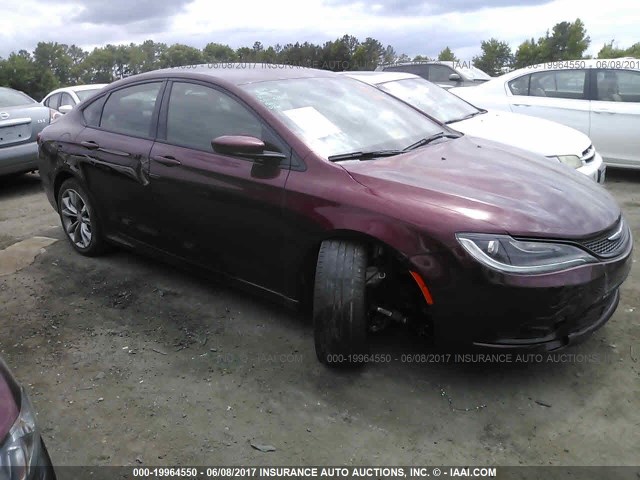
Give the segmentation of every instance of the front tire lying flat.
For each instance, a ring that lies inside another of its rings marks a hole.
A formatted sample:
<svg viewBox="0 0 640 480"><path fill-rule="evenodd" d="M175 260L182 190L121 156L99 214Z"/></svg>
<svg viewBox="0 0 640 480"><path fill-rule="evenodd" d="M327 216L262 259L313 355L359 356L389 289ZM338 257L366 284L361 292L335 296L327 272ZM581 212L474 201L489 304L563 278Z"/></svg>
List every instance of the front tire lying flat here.
<svg viewBox="0 0 640 480"><path fill-rule="evenodd" d="M58 210L66 237L75 250L85 256L97 256L107 251L107 245L102 235L95 209L87 192L78 180L71 178L63 183L58 193Z"/></svg>
<svg viewBox="0 0 640 480"><path fill-rule="evenodd" d="M362 356L368 352L367 332L366 283L367 254L365 247L357 243L338 240L329 240L322 243L318 256L315 279L313 313L315 349L319 361L331 366L341 366L358 365L363 363Z"/></svg>

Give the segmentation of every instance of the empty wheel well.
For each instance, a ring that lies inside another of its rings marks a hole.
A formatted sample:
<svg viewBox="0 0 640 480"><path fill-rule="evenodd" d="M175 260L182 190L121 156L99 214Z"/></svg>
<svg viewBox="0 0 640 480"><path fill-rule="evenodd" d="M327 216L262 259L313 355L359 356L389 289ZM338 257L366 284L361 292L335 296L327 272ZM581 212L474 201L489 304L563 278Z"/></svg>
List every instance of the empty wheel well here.
<svg viewBox="0 0 640 480"><path fill-rule="evenodd" d="M58 196L60 188L65 181L70 178L76 178L73 174L67 171L63 171L58 174L55 179L54 184L54 199L57 205L58 200Z"/></svg>
<svg viewBox="0 0 640 480"><path fill-rule="evenodd" d="M318 253L321 243L326 240L341 240L357 242L366 246L368 252L370 265L377 267L380 271L384 271L393 284L398 283L398 288L413 284L409 289L417 304L415 308L420 309L424 302L419 288L409 273L409 265L406 257L387 244L373 237L357 232L343 231L345 232L336 232L315 244L304 256L299 276L300 291L299 296L304 311L310 314L313 304L313 294L316 266Z"/></svg>

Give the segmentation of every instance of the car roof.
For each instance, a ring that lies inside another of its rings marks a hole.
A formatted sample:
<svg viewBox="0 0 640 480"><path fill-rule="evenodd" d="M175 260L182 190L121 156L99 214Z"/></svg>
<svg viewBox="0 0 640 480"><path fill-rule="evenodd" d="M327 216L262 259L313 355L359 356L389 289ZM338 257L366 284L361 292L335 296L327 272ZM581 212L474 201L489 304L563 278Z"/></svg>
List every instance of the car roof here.
<svg viewBox="0 0 640 480"><path fill-rule="evenodd" d="M442 64L454 67L457 63L459 66L461 62L448 61L436 60L420 60L416 61L402 62L397 62L380 65L384 68L396 66L407 66L411 65L430 64Z"/></svg>
<svg viewBox="0 0 640 480"><path fill-rule="evenodd" d="M340 75L348 76L362 81L372 85L377 85L382 83L407 79L418 79L423 78L413 74L404 72L380 71L349 71L345 72L339 72Z"/></svg>
<svg viewBox="0 0 640 480"><path fill-rule="evenodd" d="M192 74L204 75L230 83L237 86L245 84L276 80L281 80L298 78L335 77L335 72L304 67L295 65L257 63L213 63L161 69L127 78L165 78L177 74L177 76L188 76Z"/></svg>
<svg viewBox="0 0 640 480"><path fill-rule="evenodd" d="M107 83L102 83L104 84L93 84L79 85L68 87L66 87L67 89L75 91L81 91L94 89L98 88L102 88L108 85Z"/></svg>
<svg viewBox="0 0 640 480"><path fill-rule="evenodd" d="M56 89L50 92L44 97L45 99L50 96L57 93L66 92L74 92L95 89L99 88L103 88L110 84L91 84L63 87Z"/></svg>

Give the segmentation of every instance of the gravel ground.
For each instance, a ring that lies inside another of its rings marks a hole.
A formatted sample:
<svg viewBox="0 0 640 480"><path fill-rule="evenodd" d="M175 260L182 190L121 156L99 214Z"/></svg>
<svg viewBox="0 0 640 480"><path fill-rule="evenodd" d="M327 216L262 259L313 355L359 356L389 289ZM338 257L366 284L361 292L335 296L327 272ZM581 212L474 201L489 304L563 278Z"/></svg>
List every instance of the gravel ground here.
<svg viewBox="0 0 640 480"><path fill-rule="evenodd" d="M400 361L367 365L362 371L337 373L318 364L313 350L312 329L307 319L241 291L231 289L123 250L94 260L74 253L63 237L58 218L46 200L36 174L15 179L0 181L0 250L37 236L58 239L18 271L0 277L0 353L31 395L53 462L58 465L395 465L425 464L546 465L638 465L640 457L640 273L637 261L623 287L620 306L610 322L585 343L568 350L563 362L456 363L408 363ZM608 170L607 186L623 207L635 236L637 253L640 236L640 173ZM394 331L375 342L374 350L400 359L403 353L431 353L402 331ZM276 451L264 452L251 446L273 446Z"/></svg>

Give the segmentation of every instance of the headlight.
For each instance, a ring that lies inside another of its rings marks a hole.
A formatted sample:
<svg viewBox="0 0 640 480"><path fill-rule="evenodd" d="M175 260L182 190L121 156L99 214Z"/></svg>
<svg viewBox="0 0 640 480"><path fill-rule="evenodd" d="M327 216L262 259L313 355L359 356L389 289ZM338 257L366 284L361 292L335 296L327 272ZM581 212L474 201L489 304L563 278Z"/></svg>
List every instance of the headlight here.
<svg viewBox="0 0 640 480"><path fill-rule="evenodd" d="M553 157L551 158L556 158L558 161L575 169L577 169L583 166L582 160L578 156L574 155L560 155L562 156Z"/></svg>
<svg viewBox="0 0 640 480"><path fill-rule="evenodd" d="M585 251L577 247L565 244L533 241L520 241L506 235L478 234L456 234L457 240L472 257L482 264L494 270L507 273L524 274L538 274L558 271L583 264L597 262L597 259Z"/></svg>
<svg viewBox="0 0 640 480"><path fill-rule="evenodd" d="M0 447L0 478L11 480L24 480L28 478L37 461L40 457L40 448L41 443L39 434L36 428L35 420L33 410L25 392L21 390L21 405L20 412L9 433Z"/></svg>

